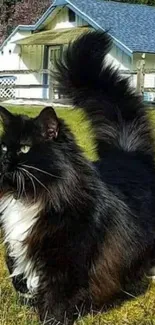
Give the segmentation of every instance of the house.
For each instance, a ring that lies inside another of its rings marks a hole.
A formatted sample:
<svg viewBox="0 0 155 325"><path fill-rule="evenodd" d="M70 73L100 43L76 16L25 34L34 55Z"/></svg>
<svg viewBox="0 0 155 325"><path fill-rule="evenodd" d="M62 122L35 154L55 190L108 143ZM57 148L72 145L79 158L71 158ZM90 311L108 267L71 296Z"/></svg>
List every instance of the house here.
<svg viewBox="0 0 155 325"><path fill-rule="evenodd" d="M0 91L0 97L32 98L53 100L60 96L57 91L47 70L53 66L55 57L61 56L63 47L82 33L91 29L96 29L107 30L113 40L113 46L111 52L108 54L107 59L122 70L127 71L135 70L140 60L145 57L145 66L149 69L155 69L155 7L151 7L144 5L138 5L111 1L97 0L55 0L48 9L34 25L21 25L17 26L10 36L4 41L0 48L0 83L4 85ZM145 79L145 87L155 87L155 74L148 74ZM16 91L13 87L8 90L7 84L16 84ZM131 79L135 85L135 78Z"/></svg>

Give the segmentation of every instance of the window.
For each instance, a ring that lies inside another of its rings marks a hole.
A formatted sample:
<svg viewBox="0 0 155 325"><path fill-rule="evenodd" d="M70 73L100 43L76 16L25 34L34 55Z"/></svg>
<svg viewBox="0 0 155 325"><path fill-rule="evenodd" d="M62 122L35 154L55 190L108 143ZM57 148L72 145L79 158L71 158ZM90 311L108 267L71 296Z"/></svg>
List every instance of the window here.
<svg viewBox="0 0 155 325"><path fill-rule="evenodd" d="M54 47L49 47L49 66L52 71L54 71L55 67L55 61L61 57L61 47L59 46L52 46Z"/></svg>
<svg viewBox="0 0 155 325"><path fill-rule="evenodd" d="M75 22L75 17L76 19L75 14L70 8L68 11L69 22Z"/></svg>
<svg viewBox="0 0 155 325"><path fill-rule="evenodd" d="M130 66L132 62L131 57L128 55L122 50L116 46L116 58L123 64Z"/></svg>
<svg viewBox="0 0 155 325"><path fill-rule="evenodd" d="M131 57L124 52L123 53L123 63L129 65L131 65L132 61L131 63Z"/></svg>
<svg viewBox="0 0 155 325"><path fill-rule="evenodd" d="M116 53L117 57L120 61L121 63L122 61L123 52L120 48L116 47Z"/></svg>

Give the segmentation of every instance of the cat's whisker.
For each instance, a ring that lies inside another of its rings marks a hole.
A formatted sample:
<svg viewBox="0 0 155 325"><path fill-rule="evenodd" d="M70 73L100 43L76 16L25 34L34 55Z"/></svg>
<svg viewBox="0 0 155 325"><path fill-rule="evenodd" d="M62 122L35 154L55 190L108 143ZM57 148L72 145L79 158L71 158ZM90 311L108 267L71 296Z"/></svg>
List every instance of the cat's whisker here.
<svg viewBox="0 0 155 325"><path fill-rule="evenodd" d="M55 175L45 171L41 169L37 168L33 166L22 164L21 166L28 168L33 169L37 171L48 175L55 178L60 179L66 179L64 177L58 176Z"/></svg>
<svg viewBox="0 0 155 325"><path fill-rule="evenodd" d="M20 168L20 169L26 172L27 176L29 175L30 176L38 182L50 195L50 192L48 188L39 180L37 180L39 179L27 170L21 167Z"/></svg>
<svg viewBox="0 0 155 325"><path fill-rule="evenodd" d="M32 184L34 193L34 203L36 199L36 189L35 184L32 177L28 174L28 171L22 169L22 171L21 168L17 168L20 169L21 171L21 173L23 180L23 184L24 188L25 196L28 196L26 195L25 184L25 178L23 174L25 174L30 180Z"/></svg>
<svg viewBox="0 0 155 325"><path fill-rule="evenodd" d="M23 180L24 189L25 197L28 199L25 186L25 178L22 171L21 172ZM28 177L29 177L29 176L28 175ZM31 179L30 178L30 180L31 180Z"/></svg>
<svg viewBox="0 0 155 325"><path fill-rule="evenodd" d="M34 193L34 203L36 200L36 189L35 184L32 177L29 175L27 175L29 174L25 172L25 171L23 171L28 177L30 180L32 184ZM24 179L24 181L25 181L25 180Z"/></svg>
<svg viewBox="0 0 155 325"><path fill-rule="evenodd" d="M25 179L21 171L21 175L23 186L23 192L26 196L25 183Z"/></svg>
<svg viewBox="0 0 155 325"><path fill-rule="evenodd" d="M13 182L15 182L16 176L16 170L13 174Z"/></svg>
<svg viewBox="0 0 155 325"><path fill-rule="evenodd" d="M19 171L15 171L15 174L17 182L17 196L19 199L21 195L22 196L24 190L23 185L23 181L21 172L18 170Z"/></svg>
<svg viewBox="0 0 155 325"><path fill-rule="evenodd" d="M20 172L20 176L19 176L21 180L21 188L22 186L21 197L25 191L25 180L23 174L22 176L22 172Z"/></svg>
<svg viewBox="0 0 155 325"><path fill-rule="evenodd" d="M36 191L36 187L32 177L29 175L29 177L31 181L33 187L34 197L34 203L36 200L36 196L37 198Z"/></svg>
<svg viewBox="0 0 155 325"><path fill-rule="evenodd" d="M19 180L18 173L16 173L17 187L17 196L19 199Z"/></svg>
<svg viewBox="0 0 155 325"><path fill-rule="evenodd" d="M21 178L19 173L18 173L19 187L19 197L20 199L22 189Z"/></svg>
<svg viewBox="0 0 155 325"><path fill-rule="evenodd" d="M1 191L3 188L3 183L4 175L1 175L0 181Z"/></svg>
<svg viewBox="0 0 155 325"><path fill-rule="evenodd" d="M21 171L20 174L18 174L20 185L20 196L18 197L21 197L23 193L23 184L21 175Z"/></svg>

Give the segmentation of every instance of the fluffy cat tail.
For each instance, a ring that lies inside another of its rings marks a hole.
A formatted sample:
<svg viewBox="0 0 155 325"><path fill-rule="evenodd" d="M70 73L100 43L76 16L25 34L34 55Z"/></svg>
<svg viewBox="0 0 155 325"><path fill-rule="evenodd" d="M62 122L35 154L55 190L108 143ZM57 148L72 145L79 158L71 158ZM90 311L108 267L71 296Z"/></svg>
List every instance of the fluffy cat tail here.
<svg viewBox="0 0 155 325"><path fill-rule="evenodd" d="M112 45L111 39L106 33L99 31L85 33L79 38L68 46L64 52L62 60L56 62L57 73L56 74L56 79L62 92L70 98L73 105L82 108L87 115L92 124L94 130L97 149L100 158L104 155L105 150L110 150L139 151L152 154L151 136L144 108L141 99L130 87L127 78L122 77L117 70L107 63L106 56Z"/></svg>

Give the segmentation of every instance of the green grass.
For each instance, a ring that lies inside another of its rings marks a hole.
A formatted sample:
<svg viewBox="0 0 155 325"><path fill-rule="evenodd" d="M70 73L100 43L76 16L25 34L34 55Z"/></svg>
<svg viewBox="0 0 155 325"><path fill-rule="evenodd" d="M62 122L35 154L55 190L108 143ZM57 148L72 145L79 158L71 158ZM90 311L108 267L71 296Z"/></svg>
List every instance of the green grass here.
<svg viewBox="0 0 155 325"><path fill-rule="evenodd" d="M78 322L84 325L155 325L155 284L151 283L145 293L138 296L134 292L135 298L121 305L117 305L113 308L105 313L101 313L96 316L92 314ZM5 266L3 245L1 242L0 253L0 325L39 325L36 314L29 308L21 306L8 278L8 274ZM65 119L67 124L70 126L75 135L78 142L82 147L87 157L91 159L96 159L92 149L93 145L92 136L88 130L88 122L81 122L81 113L70 110L62 109L57 108L57 112L58 116ZM25 106L17 107L13 107L7 106L10 110L17 113L22 112L34 117L40 111L41 107L23 107ZM155 128L155 114L152 110L149 114L151 121ZM140 285L144 286L146 281Z"/></svg>

